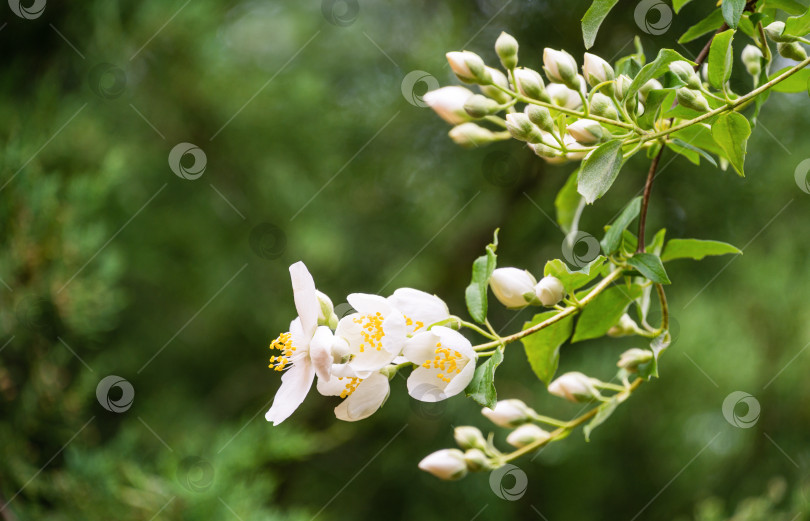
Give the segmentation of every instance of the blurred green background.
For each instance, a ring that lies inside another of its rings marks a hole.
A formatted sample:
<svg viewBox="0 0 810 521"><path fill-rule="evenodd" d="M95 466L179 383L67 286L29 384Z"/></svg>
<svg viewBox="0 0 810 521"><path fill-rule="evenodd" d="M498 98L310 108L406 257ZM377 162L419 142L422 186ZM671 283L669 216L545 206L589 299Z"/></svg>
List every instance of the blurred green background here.
<svg viewBox="0 0 810 521"><path fill-rule="evenodd" d="M477 0L359 2L191 1L49 2L42 15L27 21L1 5L0 198L0 499L3 520L390 519L701 520L738 519L810 519L807 435L810 419L807 343L810 339L809 196L794 182L794 169L810 155L810 109L805 95L773 95L749 144L746 179L667 155L653 193L649 228L667 227L669 236L725 240L745 249L743 257L671 264L670 306L680 331L664 360L660 379L643 388L585 443L580 432L518 464L528 476L528 490L517 502L498 499L483 473L456 483L440 482L415 467L424 454L452 445L452 425L470 424L492 430L473 402L459 398L432 407L409 399L402 378L395 379L390 400L371 420L340 424L333 416L334 401L313 394L289 421L275 428L262 419L280 379L267 368L268 344L294 317L287 265L305 260L319 287L341 305L350 291L387 294L405 285L437 293L460 315L471 262L500 226L500 262L540 272L547 259L560 257L563 236L543 212L553 217L553 199L574 165L548 167L515 141L469 152L455 147L446 135L448 127L418 101L427 84L402 85L409 71L423 70L443 85L455 83L443 53L468 48L496 64L492 43L503 29L520 39L522 63L538 69L543 47L566 48L581 62L580 22L586 2ZM704 44L675 45L678 36L712 7L695 1L658 36L640 30L632 1L610 15L593 51L609 60L632 51L632 36L640 36L649 57L666 45L693 57ZM541 412L573 416L578 409L548 395L529 369L520 345L512 345L497 376L499 396L523 398ZM611 193L585 212L581 228L593 234L642 187L648 164L639 156L626 167ZM576 369L610 378L617 357L634 339L590 341L564 348L560 370ZM206 167L202 177L189 181L173 174L166 159L174 146L185 141L205 151ZM720 410L729 392L750 392L762 406L754 428L734 428ZM135 393L131 409L118 413L106 410L96 398L96 386L109 374L129 381ZM512 330L531 315L495 311L493 321ZM737 71L732 86L743 92L750 81Z"/></svg>

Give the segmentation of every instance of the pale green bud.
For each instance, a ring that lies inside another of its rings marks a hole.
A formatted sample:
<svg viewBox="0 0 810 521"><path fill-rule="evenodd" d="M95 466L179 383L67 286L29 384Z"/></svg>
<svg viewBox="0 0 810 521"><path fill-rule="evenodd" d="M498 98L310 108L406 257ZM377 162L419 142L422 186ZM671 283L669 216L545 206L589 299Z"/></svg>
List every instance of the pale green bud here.
<svg viewBox="0 0 810 521"><path fill-rule="evenodd" d="M607 335L613 337L618 337L636 334L639 330L637 323L626 313L621 316L618 324L612 327L608 330Z"/></svg>
<svg viewBox="0 0 810 521"><path fill-rule="evenodd" d="M337 316L334 312L334 307L330 298L320 291L316 290L316 294L319 305L318 325L322 326L324 325L328 326L332 329L336 329L339 318Z"/></svg>
<svg viewBox="0 0 810 521"><path fill-rule="evenodd" d="M495 43L495 50L499 57L503 66L509 71L517 66L518 58L518 43L516 39L505 32L502 32Z"/></svg>
<svg viewBox="0 0 810 521"><path fill-rule="evenodd" d="M789 35L783 35L785 27L785 22L775 21L770 24L764 28L765 32L772 41L779 43L788 43L797 41L797 37Z"/></svg>
<svg viewBox="0 0 810 521"><path fill-rule="evenodd" d="M482 59L475 53L468 51L454 52L446 52L446 57L451 68L459 79L467 83L472 83L487 84L491 82L491 78Z"/></svg>
<svg viewBox="0 0 810 521"><path fill-rule="evenodd" d="M568 133L579 143L583 145L592 145L601 141L605 132L601 125L595 121L587 119L579 119L567 127Z"/></svg>
<svg viewBox="0 0 810 521"><path fill-rule="evenodd" d="M564 84L572 89L579 89L580 87L577 77L577 65L575 60L570 54L563 50L554 50L546 47L543 56L544 69L550 81Z"/></svg>
<svg viewBox="0 0 810 521"><path fill-rule="evenodd" d="M652 79L647 82L640 87L639 91L639 95L642 101L646 102L647 97L651 91L655 90L659 90L664 89L662 85L658 80Z"/></svg>
<svg viewBox="0 0 810 521"><path fill-rule="evenodd" d="M531 99L547 102L551 100L546 92L544 83L542 77L538 72L528 68L521 68L514 69L514 78L519 92L523 95Z"/></svg>
<svg viewBox="0 0 810 521"><path fill-rule="evenodd" d="M623 74L616 79L615 86L615 94L617 99L621 100L625 97L628 92L629 88L632 83L632 79L628 76Z"/></svg>
<svg viewBox="0 0 810 521"><path fill-rule="evenodd" d="M561 281L555 277L551 276L544 276L535 286L534 290L537 298L543 306L550 307L560 302L565 295L564 287Z"/></svg>
<svg viewBox="0 0 810 521"><path fill-rule="evenodd" d="M785 58L796 61L801 61L807 58L805 50L799 42L792 42L788 43L777 43L777 50L779 54Z"/></svg>
<svg viewBox="0 0 810 521"><path fill-rule="evenodd" d="M633 348L623 352L617 364L618 367L631 372L636 372L639 366L650 362L653 358L653 352L647 349Z"/></svg>
<svg viewBox="0 0 810 521"><path fill-rule="evenodd" d="M687 108L701 112L707 112L711 109L706 99L700 92L684 87L677 89L676 94L677 103Z"/></svg>
<svg viewBox="0 0 810 521"><path fill-rule="evenodd" d="M595 384L602 383L595 379L589 377L580 372L570 372L562 375L550 383L547 390L552 394L566 399L573 402L581 402L588 401L602 397Z"/></svg>
<svg viewBox="0 0 810 521"><path fill-rule="evenodd" d="M422 459L418 465L421 470L428 472L440 479L447 480L456 480L464 477L467 473L467 466L464 453L457 449L442 449L431 454Z"/></svg>
<svg viewBox="0 0 810 521"><path fill-rule="evenodd" d="M593 96L589 107L592 114L610 119L618 119L618 113L614 105L609 97L600 93L595 93Z"/></svg>
<svg viewBox="0 0 810 521"><path fill-rule="evenodd" d="M467 99L464 105L464 108L468 115L474 118L482 118L488 115L497 113L501 110L501 106L495 101L485 96L479 94L475 94Z"/></svg>
<svg viewBox="0 0 810 521"><path fill-rule="evenodd" d="M519 426L507 436L506 441L511 445L517 448L521 448L527 445L539 442L545 442L551 438L551 434L535 424L530 423Z"/></svg>
<svg viewBox="0 0 810 521"><path fill-rule="evenodd" d="M545 107L529 104L525 107L524 112L532 123L538 126L542 130L546 132L554 132L554 122L549 110Z"/></svg>
<svg viewBox="0 0 810 521"><path fill-rule="evenodd" d="M582 69L583 76L592 88L603 82L614 80L615 76L615 72L608 62L600 57L590 53L585 53Z"/></svg>
<svg viewBox="0 0 810 521"><path fill-rule="evenodd" d="M495 134L491 131L472 122L468 122L455 126L450 130L448 135L455 143L465 148L474 148L491 143L496 140Z"/></svg>
<svg viewBox="0 0 810 521"><path fill-rule="evenodd" d="M538 127L531 122L525 113L510 113L506 115L506 125L509 132L514 138L524 142L537 143L542 142L542 136Z"/></svg>
<svg viewBox="0 0 810 521"><path fill-rule="evenodd" d="M457 444L463 450L476 448L481 449L486 448L487 444L482 432L477 428L470 426L461 426L454 429L454 437Z"/></svg>
<svg viewBox="0 0 810 521"><path fill-rule="evenodd" d="M537 414L522 401L517 399L507 399L498 401L493 409L487 408L482 408L482 414L495 424L502 427L513 428L529 421Z"/></svg>
<svg viewBox="0 0 810 521"><path fill-rule="evenodd" d="M550 147L542 143L535 144L529 144L530 148L534 151L536 155L546 160L559 159L563 159L560 151L556 149Z"/></svg>
<svg viewBox="0 0 810 521"><path fill-rule="evenodd" d="M491 469L492 467L489 459L483 451L479 449L474 448L465 451L464 456L467 468L470 472L477 472Z"/></svg>
<svg viewBox="0 0 810 521"><path fill-rule="evenodd" d="M529 303L524 296L528 293L533 294L534 288L536 281L532 275L527 271L511 267L495 269L490 279L490 286L497 299L505 306L509 308L516 308L525 307ZM506 117L514 115L511 114Z"/></svg>
<svg viewBox="0 0 810 521"><path fill-rule="evenodd" d="M669 64L669 70L674 74L690 88L693 89L699 89L701 86L701 82L692 65L685 61L679 60Z"/></svg>
<svg viewBox="0 0 810 521"><path fill-rule="evenodd" d="M761 74L761 61L763 57L762 51L757 46L751 45L746 45L741 54L742 61L750 75L756 78Z"/></svg>
<svg viewBox="0 0 810 521"><path fill-rule="evenodd" d="M494 86L497 85L505 89L509 89L509 84L505 75L499 70L487 66L485 69L487 73L489 73L491 80L491 84L487 85L479 85L479 88L483 94L501 104L504 104L510 101L513 97Z"/></svg>

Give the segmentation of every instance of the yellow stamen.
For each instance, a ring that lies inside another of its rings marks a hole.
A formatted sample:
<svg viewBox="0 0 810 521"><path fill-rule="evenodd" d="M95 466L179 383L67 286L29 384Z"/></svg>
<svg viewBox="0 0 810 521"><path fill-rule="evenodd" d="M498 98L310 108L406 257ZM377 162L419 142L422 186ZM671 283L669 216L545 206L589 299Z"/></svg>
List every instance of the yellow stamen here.
<svg viewBox="0 0 810 521"><path fill-rule="evenodd" d="M361 329L361 334L365 343L361 344L359 347L360 352L364 352L367 346L378 351L382 350L382 339L385 335L382 324L384 319L381 313L379 311L375 314L362 315L353 319L354 322L360 325Z"/></svg>
<svg viewBox="0 0 810 521"><path fill-rule="evenodd" d="M453 376L449 373L460 373L462 369L458 367L458 362L462 357L461 353L457 351L442 347L441 343L437 343L434 352L436 355L433 360L428 360L421 367L430 368L440 369L444 372L435 375L441 380L447 383L451 381Z"/></svg>
<svg viewBox="0 0 810 521"><path fill-rule="evenodd" d="M271 368L277 371L281 371L290 363L290 359L296 349L291 343L291 335L288 331L280 334L276 339L272 341L269 347L271 350L276 349L283 353L279 356L271 356L269 368Z"/></svg>

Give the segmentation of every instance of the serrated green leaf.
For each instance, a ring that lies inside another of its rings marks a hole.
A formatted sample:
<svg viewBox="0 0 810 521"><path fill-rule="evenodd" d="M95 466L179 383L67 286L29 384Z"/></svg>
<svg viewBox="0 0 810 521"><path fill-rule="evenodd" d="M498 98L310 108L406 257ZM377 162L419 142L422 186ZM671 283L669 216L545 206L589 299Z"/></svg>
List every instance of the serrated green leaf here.
<svg viewBox="0 0 810 521"><path fill-rule="evenodd" d="M730 254L742 254L742 251L730 244L719 241L692 239L671 239L666 245L661 256L661 260L665 262L673 260L687 258L697 260L701 260L707 256L714 256Z"/></svg>
<svg viewBox="0 0 810 521"><path fill-rule="evenodd" d="M642 199L640 196L633 199L624 209L606 232L604 237L600 243L603 251L607 255L611 255L619 249L621 243L622 233L636 218L640 212Z"/></svg>
<svg viewBox="0 0 810 521"><path fill-rule="evenodd" d="M584 307L576 326L572 342L577 342L604 336L611 327L616 325L630 303L641 295L642 291L641 287L635 284L630 286L622 285L613 286L605 290Z"/></svg>
<svg viewBox="0 0 810 521"><path fill-rule="evenodd" d="M679 13L682 8L687 4L693 0L673 0L673 7L676 14Z"/></svg>
<svg viewBox="0 0 810 521"><path fill-rule="evenodd" d="M748 138L751 133L751 128L747 119L742 115L736 112L728 112L720 115L711 127L711 132L712 136L719 146L723 148L729 161L734 169L740 176L744 176L744 163L746 152Z"/></svg>
<svg viewBox="0 0 810 521"><path fill-rule="evenodd" d="M583 162L579 173L577 190L584 197L587 204L591 204L607 192L617 177L622 165L622 140L611 140L601 145L587 156Z"/></svg>
<svg viewBox="0 0 810 521"><path fill-rule="evenodd" d="M558 193L554 202L557 222L566 234L571 231L580 212L580 206L582 198L577 191L577 182L579 171L578 168L570 175L565 184Z"/></svg>
<svg viewBox="0 0 810 521"><path fill-rule="evenodd" d="M618 0L594 0L582 19L582 29L585 48L590 49L594 43L600 26L610 11L618 2Z"/></svg>
<svg viewBox="0 0 810 521"><path fill-rule="evenodd" d="M637 253L626 261L628 265L634 268L651 281L661 284L670 284L671 282L668 276L660 258L652 253Z"/></svg>
<svg viewBox="0 0 810 521"><path fill-rule="evenodd" d="M708 33L717 30L723 25L724 21L723 15L720 8L715 10L705 18L691 27L679 38L678 43L682 44L687 43Z"/></svg>
<svg viewBox="0 0 810 521"><path fill-rule="evenodd" d="M548 385L554 377L559 364L559 348L571 335L574 315L570 315L533 334L524 337L522 341L530 366L539 379ZM524 324L523 330L549 319L559 313L557 310L534 315L532 320Z"/></svg>
<svg viewBox="0 0 810 521"><path fill-rule="evenodd" d="M716 167L718 166L716 161L709 153L702 149L684 141L676 138L671 141L670 144L679 147L690 150L703 157L708 161L714 166Z"/></svg>
<svg viewBox="0 0 810 521"><path fill-rule="evenodd" d="M497 400L497 394L494 382L495 371L501 363L503 359L503 347L498 347L488 360L476 368L473 378L465 390L466 396L471 398L481 406L493 408Z"/></svg>
<svg viewBox="0 0 810 521"><path fill-rule="evenodd" d="M683 60L695 66L694 62L685 58L674 50L665 48L660 50L654 61L644 66L639 72L633 80L625 95L625 99L630 98L637 93L640 88L649 81L657 78L667 72L669 65L673 62Z"/></svg>
<svg viewBox="0 0 810 521"><path fill-rule="evenodd" d="M785 22L785 28L782 35L789 35L798 37L802 37L809 33L810 33L810 10L807 10L804 14L797 16L790 16Z"/></svg>
<svg viewBox="0 0 810 521"><path fill-rule="evenodd" d="M493 242L487 246L485 255L479 257L474 261L472 271L472 279L465 291L465 298L469 314L477 323L483 323L486 321L488 309L488 300L487 293L489 280L496 266L497 262L496 250L498 244L497 229L494 234Z"/></svg>
<svg viewBox="0 0 810 521"><path fill-rule="evenodd" d="M797 92L802 92L807 90L807 84L810 79L810 69L806 68L798 71L786 79L774 85L770 90L778 92L792 93ZM767 79L772 80L792 67L785 67L779 71L770 75Z"/></svg>
<svg viewBox="0 0 810 521"><path fill-rule="evenodd" d="M732 44L734 33L734 29L730 29L715 35L712 41L708 57L708 80L712 87L719 90L723 89L731 76L733 59Z"/></svg>
<svg viewBox="0 0 810 521"><path fill-rule="evenodd" d="M617 397L614 396L607 401L598 406L597 412L587 425L583 429L583 434L586 441L590 441L590 434L608 419L616 409L620 403Z"/></svg>
<svg viewBox="0 0 810 521"><path fill-rule="evenodd" d="M544 268L544 276L553 276L561 281L567 293L571 293L587 284L597 277L600 269L607 259L600 255L585 266L579 270L571 271L569 267L560 259L551 260L547 262Z"/></svg>
<svg viewBox="0 0 810 521"><path fill-rule="evenodd" d="M725 21L728 26L734 29L736 29L743 12L746 4L746 0L724 0L721 6L722 14Z"/></svg>

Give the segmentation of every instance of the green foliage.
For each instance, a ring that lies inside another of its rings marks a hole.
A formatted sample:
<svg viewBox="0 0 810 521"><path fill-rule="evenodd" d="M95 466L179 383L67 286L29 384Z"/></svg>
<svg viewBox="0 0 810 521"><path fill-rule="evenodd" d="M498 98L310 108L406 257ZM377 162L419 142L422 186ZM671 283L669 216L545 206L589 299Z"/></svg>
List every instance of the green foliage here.
<svg viewBox="0 0 810 521"><path fill-rule="evenodd" d="M554 202L556 213L556 218L557 222L566 233L571 231L577 219L577 215L580 211L580 207L582 199L577 190L577 186L579 171L577 168L568 178L562 189L557 194Z"/></svg>
<svg viewBox="0 0 810 521"><path fill-rule="evenodd" d="M594 280L600 274L600 270L606 261L606 257L600 255L580 269L572 271L561 259L555 259L547 262L544 268L544 276L554 276L562 282L566 292L570 294Z"/></svg>
<svg viewBox="0 0 810 521"><path fill-rule="evenodd" d="M606 193L616 179L621 168L623 159L622 150L622 140L611 140L601 145L584 160L578 176L577 190L584 198L587 204L591 204Z"/></svg>
<svg viewBox="0 0 810 521"><path fill-rule="evenodd" d="M810 82L810 69L803 69L795 73L785 80L775 85L772 90L778 92L791 93L808 91L808 82ZM779 76L790 68L786 67L769 75L768 79L771 80Z"/></svg>
<svg viewBox="0 0 810 521"><path fill-rule="evenodd" d="M669 65L676 61L684 61L693 65L695 63L685 58L680 54L674 50L665 48L660 50L654 61L645 65L634 78L625 96L625 99L632 98L648 81L658 78L668 71Z"/></svg>
<svg viewBox="0 0 810 521"><path fill-rule="evenodd" d="M742 254L742 251L732 245L718 241L694 239L673 239L667 242L660 259L665 262L678 259L690 258L696 260L702 260L705 256L710 256L732 254Z"/></svg>
<svg viewBox="0 0 810 521"><path fill-rule="evenodd" d="M607 230L604 237L601 242L602 251L607 255L615 253L620 247L622 235L627 228L637 217L640 211L642 199L641 197L636 197L629 203Z"/></svg>
<svg viewBox="0 0 810 521"><path fill-rule="evenodd" d="M713 10L710 15L704 18L691 27L679 38L678 43L684 44L692 41L702 36L718 29L724 25L724 17L720 8Z"/></svg>
<svg viewBox="0 0 810 521"><path fill-rule="evenodd" d="M472 279L470 284L465 291L465 296L468 310L472 318L479 323L485 323L487 315L488 301L487 295L489 280L496 267L497 261L496 251L498 243L498 230L496 230L493 238L493 242L486 246L486 254L474 260L472 272Z"/></svg>
<svg viewBox="0 0 810 521"><path fill-rule="evenodd" d="M671 282L662 263L661 258L651 253L636 253L627 260L627 264L640 272L643 276L652 281L659 284L670 284Z"/></svg>
<svg viewBox="0 0 810 521"><path fill-rule="evenodd" d="M487 361L481 364L476 368L474 376L472 380L465 390L465 394L481 406L493 408L497 400L497 392L494 383L495 371L504 359L503 346L498 346L494 351Z"/></svg>
<svg viewBox="0 0 810 521"><path fill-rule="evenodd" d="M618 3L618 0L594 0L586 12L582 19L582 30L585 48L590 49L594 43L600 26L613 7Z"/></svg>
<svg viewBox="0 0 810 521"><path fill-rule="evenodd" d="M711 134L717 144L722 148L725 153L725 157L729 160L733 168L740 176L744 176L743 163L744 165L748 139L751 133L751 128L747 119L739 113L734 112L726 113L720 115L711 126Z"/></svg>
<svg viewBox="0 0 810 521"><path fill-rule="evenodd" d="M641 287L633 284L628 286L623 285L611 287L603 292L584 308L578 319L572 341L577 342L604 336L610 328L616 324L631 302L641 296Z"/></svg>
<svg viewBox="0 0 810 521"><path fill-rule="evenodd" d="M708 57L708 75L709 83L716 89L724 89L726 84L731 76L733 60L733 50L732 43L735 31L732 29L719 33L713 38Z"/></svg>
<svg viewBox="0 0 810 521"><path fill-rule="evenodd" d="M802 37L810 33L810 11L806 10L804 13L798 16L790 16L785 22L785 28L782 34L799 37Z"/></svg>
<svg viewBox="0 0 810 521"><path fill-rule="evenodd" d="M547 385L551 382L557 370L559 363L559 351L561 346L570 338L574 321L574 315L569 315L532 335L526 336L522 340L527 358L532 369L537 377ZM558 312L550 311L535 315L532 320L524 324L523 329L524 330L541 323L555 316Z"/></svg>
<svg viewBox="0 0 810 521"><path fill-rule="evenodd" d="M728 26L735 30L738 25L747 1L748 0L723 0L721 7L723 18Z"/></svg>

